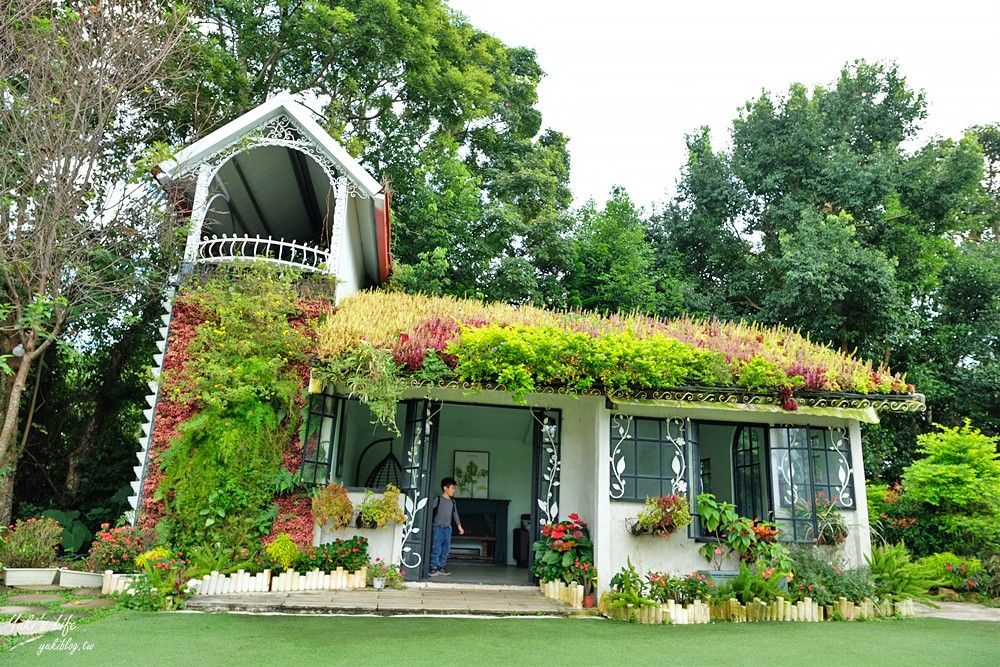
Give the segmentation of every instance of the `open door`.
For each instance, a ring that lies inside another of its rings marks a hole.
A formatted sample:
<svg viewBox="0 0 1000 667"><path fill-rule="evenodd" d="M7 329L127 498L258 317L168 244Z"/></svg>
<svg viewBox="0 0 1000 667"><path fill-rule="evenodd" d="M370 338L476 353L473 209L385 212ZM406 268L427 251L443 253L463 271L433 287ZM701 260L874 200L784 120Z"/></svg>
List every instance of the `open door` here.
<svg viewBox="0 0 1000 667"><path fill-rule="evenodd" d="M401 562L406 571L405 580L419 580L428 574L429 526L428 502L432 492L431 474L437 437L437 422L435 418L440 410L440 403L424 400L406 401L406 415L403 433L404 437L402 484L401 491L403 497L406 520L402 535Z"/></svg>

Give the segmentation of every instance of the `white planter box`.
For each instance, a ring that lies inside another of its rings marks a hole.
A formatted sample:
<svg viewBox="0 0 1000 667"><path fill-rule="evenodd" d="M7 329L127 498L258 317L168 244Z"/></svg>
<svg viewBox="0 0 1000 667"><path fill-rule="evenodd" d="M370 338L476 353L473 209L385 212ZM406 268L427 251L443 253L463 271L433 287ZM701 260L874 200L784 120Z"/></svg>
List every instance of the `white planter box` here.
<svg viewBox="0 0 1000 667"><path fill-rule="evenodd" d="M7 586L28 585L53 585L59 572L58 568L10 568L4 567L5 583Z"/></svg>
<svg viewBox="0 0 1000 667"><path fill-rule="evenodd" d="M79 571L63 568L59 568L59 586L66 588L102 588L104 574L86 571Z"/></svg>

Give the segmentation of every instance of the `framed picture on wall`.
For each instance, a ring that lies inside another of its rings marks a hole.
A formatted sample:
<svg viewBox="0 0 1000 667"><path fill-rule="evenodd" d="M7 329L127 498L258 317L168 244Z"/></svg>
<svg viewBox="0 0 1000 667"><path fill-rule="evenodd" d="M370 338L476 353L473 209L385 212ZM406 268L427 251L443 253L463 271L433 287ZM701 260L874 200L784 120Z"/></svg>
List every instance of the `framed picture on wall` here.
<svg viewBox="0 0 1000 667"><path fill-rule="evenodd" d="M454 451L454 477L457 483L456 496L467 498L489 498L489 452L461 451Z"/></svg>

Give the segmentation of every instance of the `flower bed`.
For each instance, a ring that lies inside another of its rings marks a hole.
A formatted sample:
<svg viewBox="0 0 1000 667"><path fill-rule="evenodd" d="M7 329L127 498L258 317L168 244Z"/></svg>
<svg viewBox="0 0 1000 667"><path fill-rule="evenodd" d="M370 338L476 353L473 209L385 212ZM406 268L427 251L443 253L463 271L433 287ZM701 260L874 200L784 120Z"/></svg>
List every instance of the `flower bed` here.
<svg viewBox="0 0 1000 667"><path fill-rule="evenodd" d="M866 598L856 605L843 597L833 604L823 606L807 598L796 603L780 598L769 604L756 599L745 606L735 599L713 601L710 605L697 601L685 606L672 602L611 607L605 594L597 608L607 618L646 624L696 624L714 621L747 622L818 622L836 620L850 621L894 616L915 617L912 598L895 602L888 600L877 602Z"/></svg>
<svg viewBox="0 0 1000 667"><path fill-rule="evenodd" d="M615 607L610 605L606 594L598 606L598 610L606 617L618 620L636 622L642 624L707 624L711 621L710 606L697 600L689 604L682 605L671 600L661 603L635 605L631 604Z"/></svg>
<svg viewBox="0 0 1000 667"><path fill-rule="evenodd" d="M270 569L256 574L243 570L227 575L214 572L199 579L191 579L186 585L197 595L235 594L261 592L287 592L311 590L332 590L365 588L367 584L367 568L363 567L357 571L349 572L341 568L331 572L323 572L318 569L304 573L288 570L273 576ZM103 574L102 594L106 595L126 591L131 585L136 575L124 574L108 571Z"/></svg>

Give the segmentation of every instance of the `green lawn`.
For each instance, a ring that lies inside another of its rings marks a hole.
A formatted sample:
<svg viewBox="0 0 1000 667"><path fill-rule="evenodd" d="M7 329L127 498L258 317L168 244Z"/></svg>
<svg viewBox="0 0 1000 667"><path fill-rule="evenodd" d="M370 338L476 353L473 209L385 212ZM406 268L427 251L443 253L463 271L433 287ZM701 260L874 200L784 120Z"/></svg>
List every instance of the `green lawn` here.
<svg viewBox="0 0 1000 667"><path fill-rule="evenodd" d="M20 646L0 658L2 665L168 665L339 665L525 665L540 666L565 665L817 665L996 665L1000 659L1000 624L933 619L893 620L865 623L828 623L716 624L704 626L640 626L595 619L506 618L498 619L446 618L273 616L123 613L71 629L63 636L47 636Z"/></svg>

